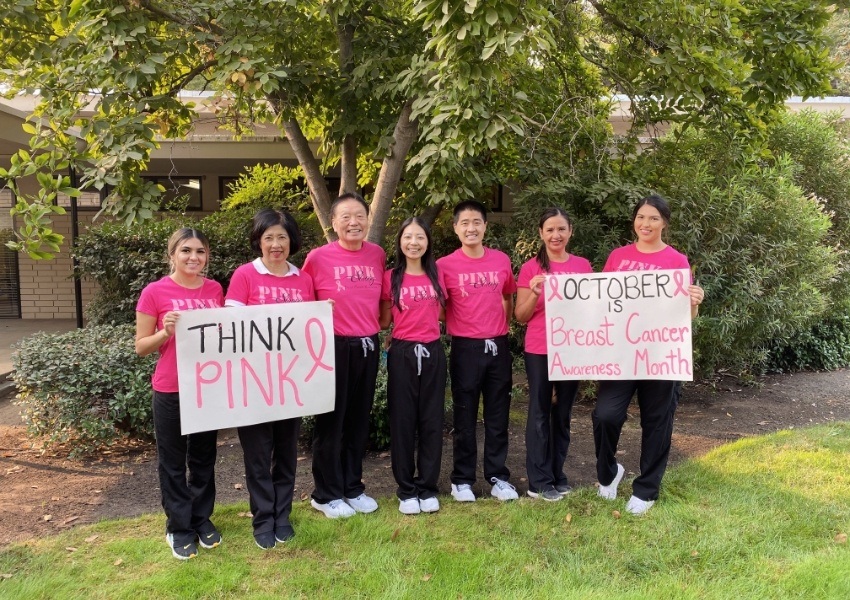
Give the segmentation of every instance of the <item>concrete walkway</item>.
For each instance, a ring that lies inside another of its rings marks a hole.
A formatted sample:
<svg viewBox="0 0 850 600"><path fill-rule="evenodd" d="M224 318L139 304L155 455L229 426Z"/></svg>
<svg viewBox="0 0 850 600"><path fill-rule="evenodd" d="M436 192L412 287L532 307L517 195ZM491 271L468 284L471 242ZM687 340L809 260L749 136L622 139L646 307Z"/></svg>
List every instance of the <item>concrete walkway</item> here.
<svg viewBox="0 0 850 600"><path fill-rule="evenodd" d="M22 339L40 331L55 333L63 333L75 329L76 321L72 319L0 319L0 384L6 381L6 375L13 370L11 357L13 350L12 346Z"/></svg>

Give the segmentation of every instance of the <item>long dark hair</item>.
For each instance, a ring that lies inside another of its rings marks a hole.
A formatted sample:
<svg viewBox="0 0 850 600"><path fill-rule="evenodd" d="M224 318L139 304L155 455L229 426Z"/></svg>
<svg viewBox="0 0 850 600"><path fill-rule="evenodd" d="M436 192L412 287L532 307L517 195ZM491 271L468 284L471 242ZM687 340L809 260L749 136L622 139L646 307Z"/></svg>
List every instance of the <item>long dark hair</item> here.
<svg viewBox="0 0 850 600"><path fill-rule="evenodd" d="M539 221L538 231L542 230L544 223L549 219L553 217L560 216L566 220L571 231L572 231L573 227L571 219L566 211L558 207L550 207L543 212ZM540 248L536 256L536 260L543 271L548 273L550 268L550 263L545 243L543 243Z"/></svg>
<svg viewBox="0 0 850 600"><path fill-rule="evenodd" d="M425 231L427 242L427 248L420 259L424 270L431 282L441 306L445 306L445 299L439 281L436 263L432 250L433 245L430 229L427 223L419 217L414 216L407 219L400 226L396 237L395 248L395 262L391 275L391 289L393 305L400 309L400 292L407 263L407 259L401 248L401 240L405 229L413 223L419 226Z"/></svg>

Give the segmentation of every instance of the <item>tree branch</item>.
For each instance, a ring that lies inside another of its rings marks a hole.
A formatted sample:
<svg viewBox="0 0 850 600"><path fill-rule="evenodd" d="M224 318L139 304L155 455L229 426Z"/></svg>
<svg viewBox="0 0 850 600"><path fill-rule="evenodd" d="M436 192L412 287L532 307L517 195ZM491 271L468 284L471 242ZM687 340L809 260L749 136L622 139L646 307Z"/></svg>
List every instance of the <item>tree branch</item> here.
<svg viewBox="0 0 850 600"><path fill-rule="evenodd" d="M656 51L661 51L666 49L666 45L659 43L647 34L639 29L628 24L615 15L609 12L602 4L601 0L588 0L590 4L594 7L602 19L611 25L628 33L637 38L642 40L651 48Z"/></svg>
<svg viewBox="0 0 850 600"><path fill-rule="evenodd" d="M406 161L407 156L418 134L418 122L410 119L412 112L412 100L408 100L403 106L393 133L394 143L390 145L381 168L371 206L368 239L373 242L380 243L384 236L387 221L392 204Z"/></svg>
<svg viewBox="0 0 850 600"><path fill-rule="evenodd" d="M335 238L331 225L330 210L331 202L324 177L321 171L319 162L310 148L309 143L297 121L293 119L283 121L283 127L286 137L304 172L315 210L322 228L329 242Z"/></svg>

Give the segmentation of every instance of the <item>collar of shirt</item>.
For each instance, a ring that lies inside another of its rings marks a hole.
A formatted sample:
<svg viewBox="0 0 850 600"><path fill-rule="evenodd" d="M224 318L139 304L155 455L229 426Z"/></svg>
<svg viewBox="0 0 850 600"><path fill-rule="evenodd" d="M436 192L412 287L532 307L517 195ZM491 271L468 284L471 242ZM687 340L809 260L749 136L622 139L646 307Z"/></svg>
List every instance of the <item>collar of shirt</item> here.
<svg viewBox="0 0 850 600"><path fill-rule="evenodd" d="M275 275L269 271L262 261L259 257L253 261L252 264L259 274L268 274ZM296 266L291 263L287 261L287 263L289 266L289 271L282 277L296 276L300 274L300 270Z"/></svg>

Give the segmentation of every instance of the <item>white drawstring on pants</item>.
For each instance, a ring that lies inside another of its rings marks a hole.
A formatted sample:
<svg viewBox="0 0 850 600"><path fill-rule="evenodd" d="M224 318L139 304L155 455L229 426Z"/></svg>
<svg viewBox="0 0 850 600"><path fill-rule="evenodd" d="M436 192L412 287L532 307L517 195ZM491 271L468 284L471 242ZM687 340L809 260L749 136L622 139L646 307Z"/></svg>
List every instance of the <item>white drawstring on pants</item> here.
<svg viewBox="0 0 850 600"><path fill-rule="evenodd" d="M417 376L421 376L422 366L422 358L430 358L430 353L427 349L423 344L417 344L414 348L414 353L417 359Z"/></svg>
<svg viewBox="0 0 850 600"><path fill-rule="evenodd" d="M375 346L374 341L369 337L361 337L361 342L365 358L368 354L368 351L375 351Z"/></svg>
<svg viewBox="0 0 850 600"><path fill-rule="evenodd" d="M485 339L485 344L484 353L486 354L489 352L491 352L493 356L498 356L498 351L497 346L493 339Z"/></svg>

